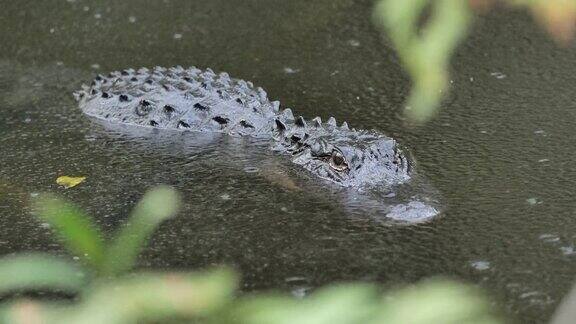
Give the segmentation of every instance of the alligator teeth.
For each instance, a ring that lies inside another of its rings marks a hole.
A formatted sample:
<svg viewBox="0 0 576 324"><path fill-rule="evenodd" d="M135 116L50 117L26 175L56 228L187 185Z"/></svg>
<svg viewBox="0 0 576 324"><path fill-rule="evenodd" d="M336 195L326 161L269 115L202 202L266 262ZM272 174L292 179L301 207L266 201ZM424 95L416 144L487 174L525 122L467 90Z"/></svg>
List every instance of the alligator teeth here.
<svg viewBox="0 0 576 324"><path fill-rule="evenodd" d="M336 119L334 117L330 117L327 122L328 125L331 126L336 127L337 125Z"/></svg>
<svg viewBox="0 0 576 324"><path fill-rule="evenodd" d="M271 102L272 108L272 110L277 113L279 111L280 103L279 101L273 101Z"/></svg>
<svg viewBox="0 0 576 324"><path fill-rule="evenodd" d="M343 122L341 126L341 129L345 130L349 130L349 128L347 122Z"/></svg>
<svg viewBox="0 0 576 324"><path fill-rule="evenodd" d="M297 126L302 127L306 127L306 123L303 117L301 116L300 116L296 118L295 123Z"/></svg>
<svg viewBox="0 0 576 324"><path fill-rule="evenodd" d="M316 127L321 127L322 121L320 117L316 117L312 119L313 125Z"/></svg>

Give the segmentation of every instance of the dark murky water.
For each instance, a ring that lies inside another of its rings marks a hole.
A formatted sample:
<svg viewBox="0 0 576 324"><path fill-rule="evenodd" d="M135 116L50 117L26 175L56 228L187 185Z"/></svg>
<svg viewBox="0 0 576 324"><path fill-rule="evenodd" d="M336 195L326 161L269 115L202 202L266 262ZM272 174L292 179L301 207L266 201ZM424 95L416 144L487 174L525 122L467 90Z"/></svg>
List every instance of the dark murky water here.
<svg viewBox="0 0 576 324"><path fill-rule="evenodd" d="M369 21L371 1L303 1L90 1L3 2L0 23L0 254L26 250L61 251L46 229L29 216L28 201L36 192L55 191L86 208L109 233L118 226L144 191L155 184L170 183L183 193L185 207L178 217L161 226L141 261L141 267L191 269L227 262L241 268L247 290L277 288L300 294L320 285L341 280L372 280L388 285L413 282L436 274L482 285L495 297L495 303L521 322L545 322L576 276L576 201L573 194L576 182L574 138L576 115L576 50L556 48L528 17L517 13L494 14L479 21L471 38L460 49L454 62L452 95L436 119L420 129L405 127L400 108L409 87L393 53ZM418 160L418 169L440 193L445 215L431 223L406 227L387 227L369 218L351 217L333 197L292 182L290 166L268 153L241 154L251 147L227 138L208 139L205 146L180 137L173 141L147 140L107 130L81 116L70 93L96 73L128 67L177 65L207 67L252 81L266 89L270 95L307 117L333 115L355 127L379 129L403 142ZM87 175L86 183L65 191L54 183L58 175Z"/></svg>

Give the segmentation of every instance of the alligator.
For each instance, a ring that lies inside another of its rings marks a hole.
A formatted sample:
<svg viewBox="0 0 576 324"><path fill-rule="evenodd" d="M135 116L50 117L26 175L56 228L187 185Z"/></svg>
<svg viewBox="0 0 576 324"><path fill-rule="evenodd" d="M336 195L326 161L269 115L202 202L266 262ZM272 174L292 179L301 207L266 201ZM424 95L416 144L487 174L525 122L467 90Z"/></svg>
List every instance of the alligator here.
<svg viewBox="0 0 576 324"><path fill-rule="evenodd" d="M281 107L279 101L271 101L264 90L250 82L230 77L227 73L216 73L210 69L201 70L195 67L185 68L178 66L168 68L160 67L122 70L96 76L90 85L85 85L73 94L84 114L116 124L122 124L169 130L222 133L238 137L247 136L269 140L273 150L290 157L291 161L307 170L310 174L338 185L361 192L371 188L390 188L408 182L412 176L411 162L395 140L376 131L351 129L345 121L339 125L332 116L324 123L320 117L308 119L293 114L292 109Z"/></svg>
<svg viewBox="0 0 576 324"><path fill-rule="evenodd" d="M236 137L252 137L261 142L269 142L271 149L290 158L292 162L307 170L309 175L326 180L317 182L333 183L332 190L349 209L364 215L373 214L404 223L416 223L429 220L439 213L429 195L414 194L412 187L426 188L415 175L407 155L395 140L376 131L351 129L345 121L339 125L333 117L324 122L319 116L308 120L301 116L294 116L291 108L280 107L279 101L271 101L264 90L247 81L232 78L226 73L215 73L210 69L184 68L178 66L169 68L160 67L122 70L96 76L90 85L84 85L74 95L84 113L113 127L128 125L145 127L154 131L160 129L187 132L200 132L204 135L221 133Z"/></svg>

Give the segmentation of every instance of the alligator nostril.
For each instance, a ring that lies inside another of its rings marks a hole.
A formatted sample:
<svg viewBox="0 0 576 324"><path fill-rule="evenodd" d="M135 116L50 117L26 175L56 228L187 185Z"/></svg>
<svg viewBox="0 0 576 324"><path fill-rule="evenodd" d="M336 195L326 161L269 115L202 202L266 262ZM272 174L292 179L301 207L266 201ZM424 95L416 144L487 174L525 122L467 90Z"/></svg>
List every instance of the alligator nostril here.
<svg viewBox="0 0 576 324"><path fill-rule="evenodd" d="M158 123L154 120L150 120L150 125L156 127L154 126L158 126Z"/></svg>
<svg viewBox="0 0 576 324"><path fill-rule="evenodd" d="M129 101L129 97L125 94L123 94L119 96L119 101L121 102L125 102Z"/></svg>
<svg viewBox="0 0 576 324"><path fill-rule="evenodd" d="M101 97L107 99L112 97L109 93L105 92L102 92Z"/></svg>

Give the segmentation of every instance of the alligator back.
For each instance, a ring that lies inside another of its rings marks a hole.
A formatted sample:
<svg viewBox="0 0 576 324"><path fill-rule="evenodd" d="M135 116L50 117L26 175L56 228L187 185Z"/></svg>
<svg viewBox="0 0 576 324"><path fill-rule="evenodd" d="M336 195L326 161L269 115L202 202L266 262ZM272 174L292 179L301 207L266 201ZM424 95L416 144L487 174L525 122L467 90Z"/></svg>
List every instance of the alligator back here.
<svg viewBox="0 0 576 324"><path fill-rule="evenodd" d="M118 123L169 129L223 132L231 134L261 136L271 136L274 118L279 109L279 101L271 102L263 89L254 87L252 83L230 78L227 73L215 74L210 68L202 71L193 67L188 69L180 67L166 68L157 67L152 70L145 68L137 70L129 69L110 73L106 76L98 75L90 86L83 86L82 90L74 93L83 112L88 115Z"/></svg>

